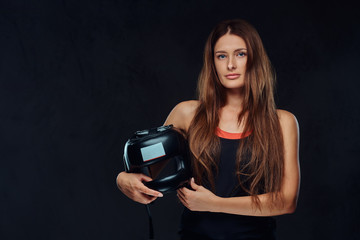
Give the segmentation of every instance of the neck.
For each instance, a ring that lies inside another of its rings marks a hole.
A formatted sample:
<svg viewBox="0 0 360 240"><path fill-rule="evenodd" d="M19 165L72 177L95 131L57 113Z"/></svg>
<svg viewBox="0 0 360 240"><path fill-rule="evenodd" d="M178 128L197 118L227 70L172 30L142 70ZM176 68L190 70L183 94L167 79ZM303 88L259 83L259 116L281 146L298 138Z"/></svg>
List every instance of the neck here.
<svg viewBox="0 0 360 240"><path fill-rule="evenodd" d="M237 89L227 89L226 92L226 102L225 106L230 108L239 110L239 112L242 108L242 104L244 99L244 88L241 88Z"/></svg>

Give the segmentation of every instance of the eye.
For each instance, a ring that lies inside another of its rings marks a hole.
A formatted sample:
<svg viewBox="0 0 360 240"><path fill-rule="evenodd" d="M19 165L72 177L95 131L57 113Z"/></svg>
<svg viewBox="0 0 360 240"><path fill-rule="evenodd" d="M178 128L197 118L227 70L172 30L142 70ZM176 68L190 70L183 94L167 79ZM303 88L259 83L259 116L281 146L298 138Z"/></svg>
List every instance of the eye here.
<svg viewBox="0 0 360 240"><path fill-rule="evenodd" d="M244 52L240 52L236 54L238 55L236 56L242 57L246 56L246 53Z"/></svg>
<svg viewBox="0 0 360 240"><path fill-rule="evenodd" d="M221 59L225 59L227 57L223 54L219 55L217 55L217 58L221 60Z"/></svg>

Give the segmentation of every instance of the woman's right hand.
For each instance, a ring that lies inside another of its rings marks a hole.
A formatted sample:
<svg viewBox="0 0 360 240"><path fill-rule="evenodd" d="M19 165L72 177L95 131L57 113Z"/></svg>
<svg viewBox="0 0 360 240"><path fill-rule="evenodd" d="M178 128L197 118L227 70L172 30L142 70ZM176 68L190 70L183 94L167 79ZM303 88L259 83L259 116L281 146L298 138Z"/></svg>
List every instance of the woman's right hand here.
<svg viewBox="0 0 360 240"><path fill-rule="evenodd" d="M143 180L144 181L148 182L153 180L151 178L143 174L139 173L132 173L120 172L117 177L116 182L119 189L128 197L134 201L144 204L148 204L155 200L157 197L161 197L164 195L163 194L157 191L151 189L147 187L143 184Z"/></svg>

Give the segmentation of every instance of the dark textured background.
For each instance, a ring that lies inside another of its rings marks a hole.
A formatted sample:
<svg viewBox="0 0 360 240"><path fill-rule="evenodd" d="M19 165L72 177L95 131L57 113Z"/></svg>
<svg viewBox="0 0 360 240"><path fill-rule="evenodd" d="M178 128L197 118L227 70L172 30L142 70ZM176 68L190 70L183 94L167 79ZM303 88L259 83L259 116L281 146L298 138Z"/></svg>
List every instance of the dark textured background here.
<svg viewBox="0 0 360 240"><path fill-rule="evenodd" d="M360 233L358 222L360 216L359 141L360 102L359 91L359 21L356 7L345 2L327 1L317 4L304 1L229 1L225 2L207 1L94 1L48 0L36 1L0 0L0 7L0 185L0 239L147 239L147 218L145 208L122 195L115 185L116 174L123 169L121 158L124 144L133 131L162 124L170 110L180 101L194 99L197 77L201 67L203 46L212 27L222 19L245 18L258 29L271 60L276 69L278 81L277 102L279 107L292 112L297 116L301 131L301 160L302 180L298 207L295 214L278 217L278 239L356 239ZM157 239L175 239L182 208L174 194L157 200L152 209Z"/></svg>

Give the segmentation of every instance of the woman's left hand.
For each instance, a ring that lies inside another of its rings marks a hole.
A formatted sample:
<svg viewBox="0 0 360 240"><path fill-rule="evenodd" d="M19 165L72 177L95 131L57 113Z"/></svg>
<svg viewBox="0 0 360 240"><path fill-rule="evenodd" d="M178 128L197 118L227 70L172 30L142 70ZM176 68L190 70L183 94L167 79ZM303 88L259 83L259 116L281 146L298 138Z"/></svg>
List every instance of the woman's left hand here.
<svg viewBox="0 0 360 240"><path fill-rule="evenodd" d="M193 190L191 190L185 187L181 188L177 190L177 195L182 204L190 210L193 211L209 211L213 212L216 205L215 203L217 198L220 198L214 194L210 191L202 186L198 185L194 182L194 178L192 178L190 182L191 186Z"/></svg>

